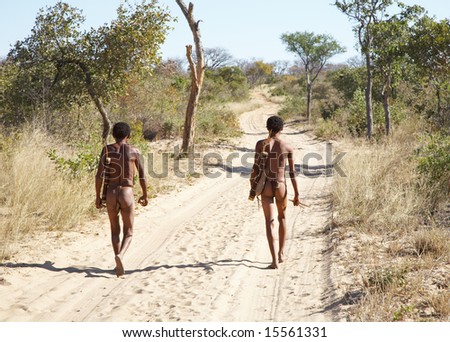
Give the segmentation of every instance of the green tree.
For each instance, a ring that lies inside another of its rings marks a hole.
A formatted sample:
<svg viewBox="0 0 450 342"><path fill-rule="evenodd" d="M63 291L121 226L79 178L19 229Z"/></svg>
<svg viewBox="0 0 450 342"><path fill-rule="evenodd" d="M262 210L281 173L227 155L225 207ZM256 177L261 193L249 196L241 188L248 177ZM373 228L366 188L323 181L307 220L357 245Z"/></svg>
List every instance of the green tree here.
<svg viewBox="0 0 450 342"><path fill-rule="evenodd" d="M352 101L355 91L360 89L364 89L365 81L365 68L361 66L346 66L342 68L335 71L331 71L327 73L327 77L331 80L333 87L337 89L343 97L346 102Z"/></svg>
<svg viewBox="0 0 450 342"><path fill-rule="evenodd" d="M422 77L428 79L435 91L437 102L437 118L441 121L440 124L449 124L448 120L450 116L448 111L450 100L450 40L450 23L449 19L444 19L440 21L436 21L428 16L423 16L412 28L411 38L408 45L408 53L411 58L418 69Z"/></svg>
<svg viewBox="0 0 450 342"><path fill-rule="evenodd" d="M361 51L365 57L366 71L367 76L365 93L367 133L368 138L372 138L373 128L372 93L373 83L373 63L372 59L373 47L373 41L374 37L372 28L374 24L378 23L385 19L387 9L397 0L336 0L335 5L338 9L349 17L349 19L356 23L354 30L357 36Z"/></svg>
<svg viewBox="0 0 450 342"><path fill-rule="evenodd" d="M395 84L401 73L401 67L406 64L408 60L406 56L408 43L410 40L410 31L409 26L411 20L415 19L423 12L423 8L416 6L409 7L405 6L403 11L397 16L393 16L388 20L375 23L372 28L373 40L373 57L374 71L378 73L382 80L382 87L381 94L383 101L383 105L385 116L385 132L388 136L391 131L391 114L389 101Z"/></svg>
<svg viewBox="0 0 450 342"><path fill-rule="evenodd" d="M329 59L337 54L345 52L345 48L341 46L329 35L325 35L321 34L317 35L311 32L297 32L295 33L288 33L282 34L281 39L287 46L287 50L296 54L302 61L306 80L307 96L307 114L308 122L310 121L311 113L311 105L313 85L319 74Z"/></svg>
<svg viewBox="0 0 450 342"><path fill-rule="evenodd" d="M39 12L30 36L18 42L8 55L8 59L14 62L22 72L37 80L45 80L52 79L51 87L53 92L58 95L55 100L68 104L88 96L93 102L101 115L103 123L103 140L106 141L111 125L105 105L115 95L123 90L131 76L146 71L150 71L160 59L158 52L169 28L168 23L172 18L166 10L158 6L156 0L148 3L143 2L133 6L126 2L118 7L117 18L110 23L89 31L84 31L80 29L84 21L81 11L63 2L59 2L55 5Z"/></svg>

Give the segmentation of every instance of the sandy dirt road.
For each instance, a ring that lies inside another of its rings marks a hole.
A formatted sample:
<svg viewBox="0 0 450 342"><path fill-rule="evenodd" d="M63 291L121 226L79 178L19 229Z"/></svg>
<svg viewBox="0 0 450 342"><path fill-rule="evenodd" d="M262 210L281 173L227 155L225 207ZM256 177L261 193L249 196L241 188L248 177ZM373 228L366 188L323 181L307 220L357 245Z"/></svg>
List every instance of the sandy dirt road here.
<svg viewBox="0 0 450 342"><path fill-rule="evenodd" d="M106 216L99 222L89 223L82 229L83 233L50 233L43 236L35 236L8 262L0 266L0 321L149 321L153 322L184 321L333 321L338 319L331 309L334 298L330 277L330 259L327 253L327 238L321 232L331 217L327 199L332 178L327 173L325 162L325 144L287 125L284 137L294 147L297 167L309 164L311 175L298 174L302 202L308 203L309 208L288 207L286 252L288 259L277 271L264 269L270 264L270 255L265 235L263 211L258 209L257 203L248 200L249 183L248 179L256 141L265 137L265 122L267 117L277 113L279 105L268 100L262 92L256 92L253 99L260 107L241 115L242 137L234 141L233 146L218 152L223 156L224 165L209 165L209 176L204 176L193 185L155 198L147 208L139 210L136 218L134 239L124 261L126 276L122 279L116 278L112 270L114 261L109 239L109 228ZM293 198L291 185L288 179L289 198Z"/></svg>

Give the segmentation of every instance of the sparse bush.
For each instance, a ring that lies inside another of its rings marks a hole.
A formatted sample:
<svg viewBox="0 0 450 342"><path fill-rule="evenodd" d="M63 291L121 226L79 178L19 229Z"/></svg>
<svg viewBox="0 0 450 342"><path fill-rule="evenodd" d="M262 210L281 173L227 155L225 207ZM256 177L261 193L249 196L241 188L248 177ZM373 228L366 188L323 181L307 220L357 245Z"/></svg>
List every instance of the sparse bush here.
<svg viewBox="0 0 450 342"><path fill-rule="evenodd" d="M303 97L297 96L291 96L287 98L278 114L285 120L291 119L291 118L300 116L304 116L306 112L306 101Z"/></svg>
<svg viewBox="0 0 450 342"><path fill-rule="evenodd" d="M349 105L348 109L349 113L347 124L348 129L351 134L355 136L364 136L366 129L366 114L365 116L366 109L365 96L363 90L358 89L354 92L352 100Z"/></svg>
<svg viewBox="0 0 450 342"><path fill-rule="evenodd" d="M329 140L336 139L339 137L342 137L343 134L341 128L337 122L333 120L328 120L320 119L315 122L314 129L314 133L317 137Z"/></svg>
<svg viewBox="0 0 450 342"><path fill-rule="evenodd" d="M428 182L442 186L444 191L449 189L445 189L445 187L450 185L448 183L450 180L450 135L442 133L436 133L422 138L423 147L417 150L418 171L425 176Z"/></svg>
<svg viewBox="0 0 450 342"><path fill-rule="evenodd" d="M202 90L201 98L211 101L225 102L232 101L241 101L248 98L249 88L244 72L239 68L235 66L231 67L227 66L218 69L206 71L204 84Z"/></svg>
<svg viewBox="0 0 450 342"><path fill-rule="evenodd" d="M403 270L388 268L384 268L378 269L378 268L368 272L368 274L364 277L363 282L366 288L371 291L380 292L385 292L389 287L394 286L403 286L405 283L405 271Z"/></svg>
<svg viewBox="0 0 450 342"><path fill-rule="evenodd" d="M91 173L97 168L100 153L100 149L97 150L95 155L92 148L87 148L83 151L77 152L75 157L71 158L66 158L59 156L57 150L52 147L47 153L47 155L55 164L56 169L71 176L73 178L81 178L87 174Z"/></svg>
<svg viewBox="0 0 450 342"><path fill-rule="evenodd" d="M225 109L219 109L213 106L211 107L202 108L199 112L197 118L197 139L202 140L211 140L218 137L232 137L240 134L238 119L234 113Z"/></svg>

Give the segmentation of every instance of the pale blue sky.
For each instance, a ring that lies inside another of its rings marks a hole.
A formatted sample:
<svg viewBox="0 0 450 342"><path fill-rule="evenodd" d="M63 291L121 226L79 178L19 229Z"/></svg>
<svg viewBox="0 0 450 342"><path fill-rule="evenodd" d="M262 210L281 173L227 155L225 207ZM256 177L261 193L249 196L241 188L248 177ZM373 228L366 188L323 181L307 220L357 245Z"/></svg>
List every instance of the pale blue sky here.
<svg viewBox="0 0 450 342"><path fill-rule="evenodd" d="M334 0L191 0L194 4L194 15L197 20L202 20L200 28L204 47L211 48L218 47L226 49L236 59L255 59L271 62L278 60L295 61L295 55L286 51L280 39L281 34L286 32L311 31L317 34L322 33L331 34L339 43L347 48L347 52L332 58L333 63L343 62L358 54L355 48L356 41L352 29L352 22L333 5ZM5 56L13 44L29 35L39 8L55 4L58 0L0 0L0 56ZM192 35L185 20L175 0L159 0L160 4L168 6L173 16L178 17L178 22L173 24L174 28L170 33L162 49L162 58L185 58L185 45L192 44ZM71 5L83 10L87 27L96 27L114 18L116 9L121 0L65 0ZM430 13L440 19L450 16L450 7L447 0L403 0L408 4L420 4ZM185 0L186 5L190 2Z"/></svg>

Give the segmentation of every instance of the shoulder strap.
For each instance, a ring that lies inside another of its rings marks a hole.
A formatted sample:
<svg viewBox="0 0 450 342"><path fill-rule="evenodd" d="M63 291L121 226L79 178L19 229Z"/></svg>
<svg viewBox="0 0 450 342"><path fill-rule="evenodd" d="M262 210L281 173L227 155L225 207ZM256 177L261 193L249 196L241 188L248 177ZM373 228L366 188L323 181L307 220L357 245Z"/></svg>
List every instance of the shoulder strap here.
<svg viewBox="0 0 450 342"><path fill-rule="evenodd" d="M263 145L262 152L266 152L265 151L266 146L270 143L271 134L272 132L270 129L268 136L264 141Z"/></svg>

